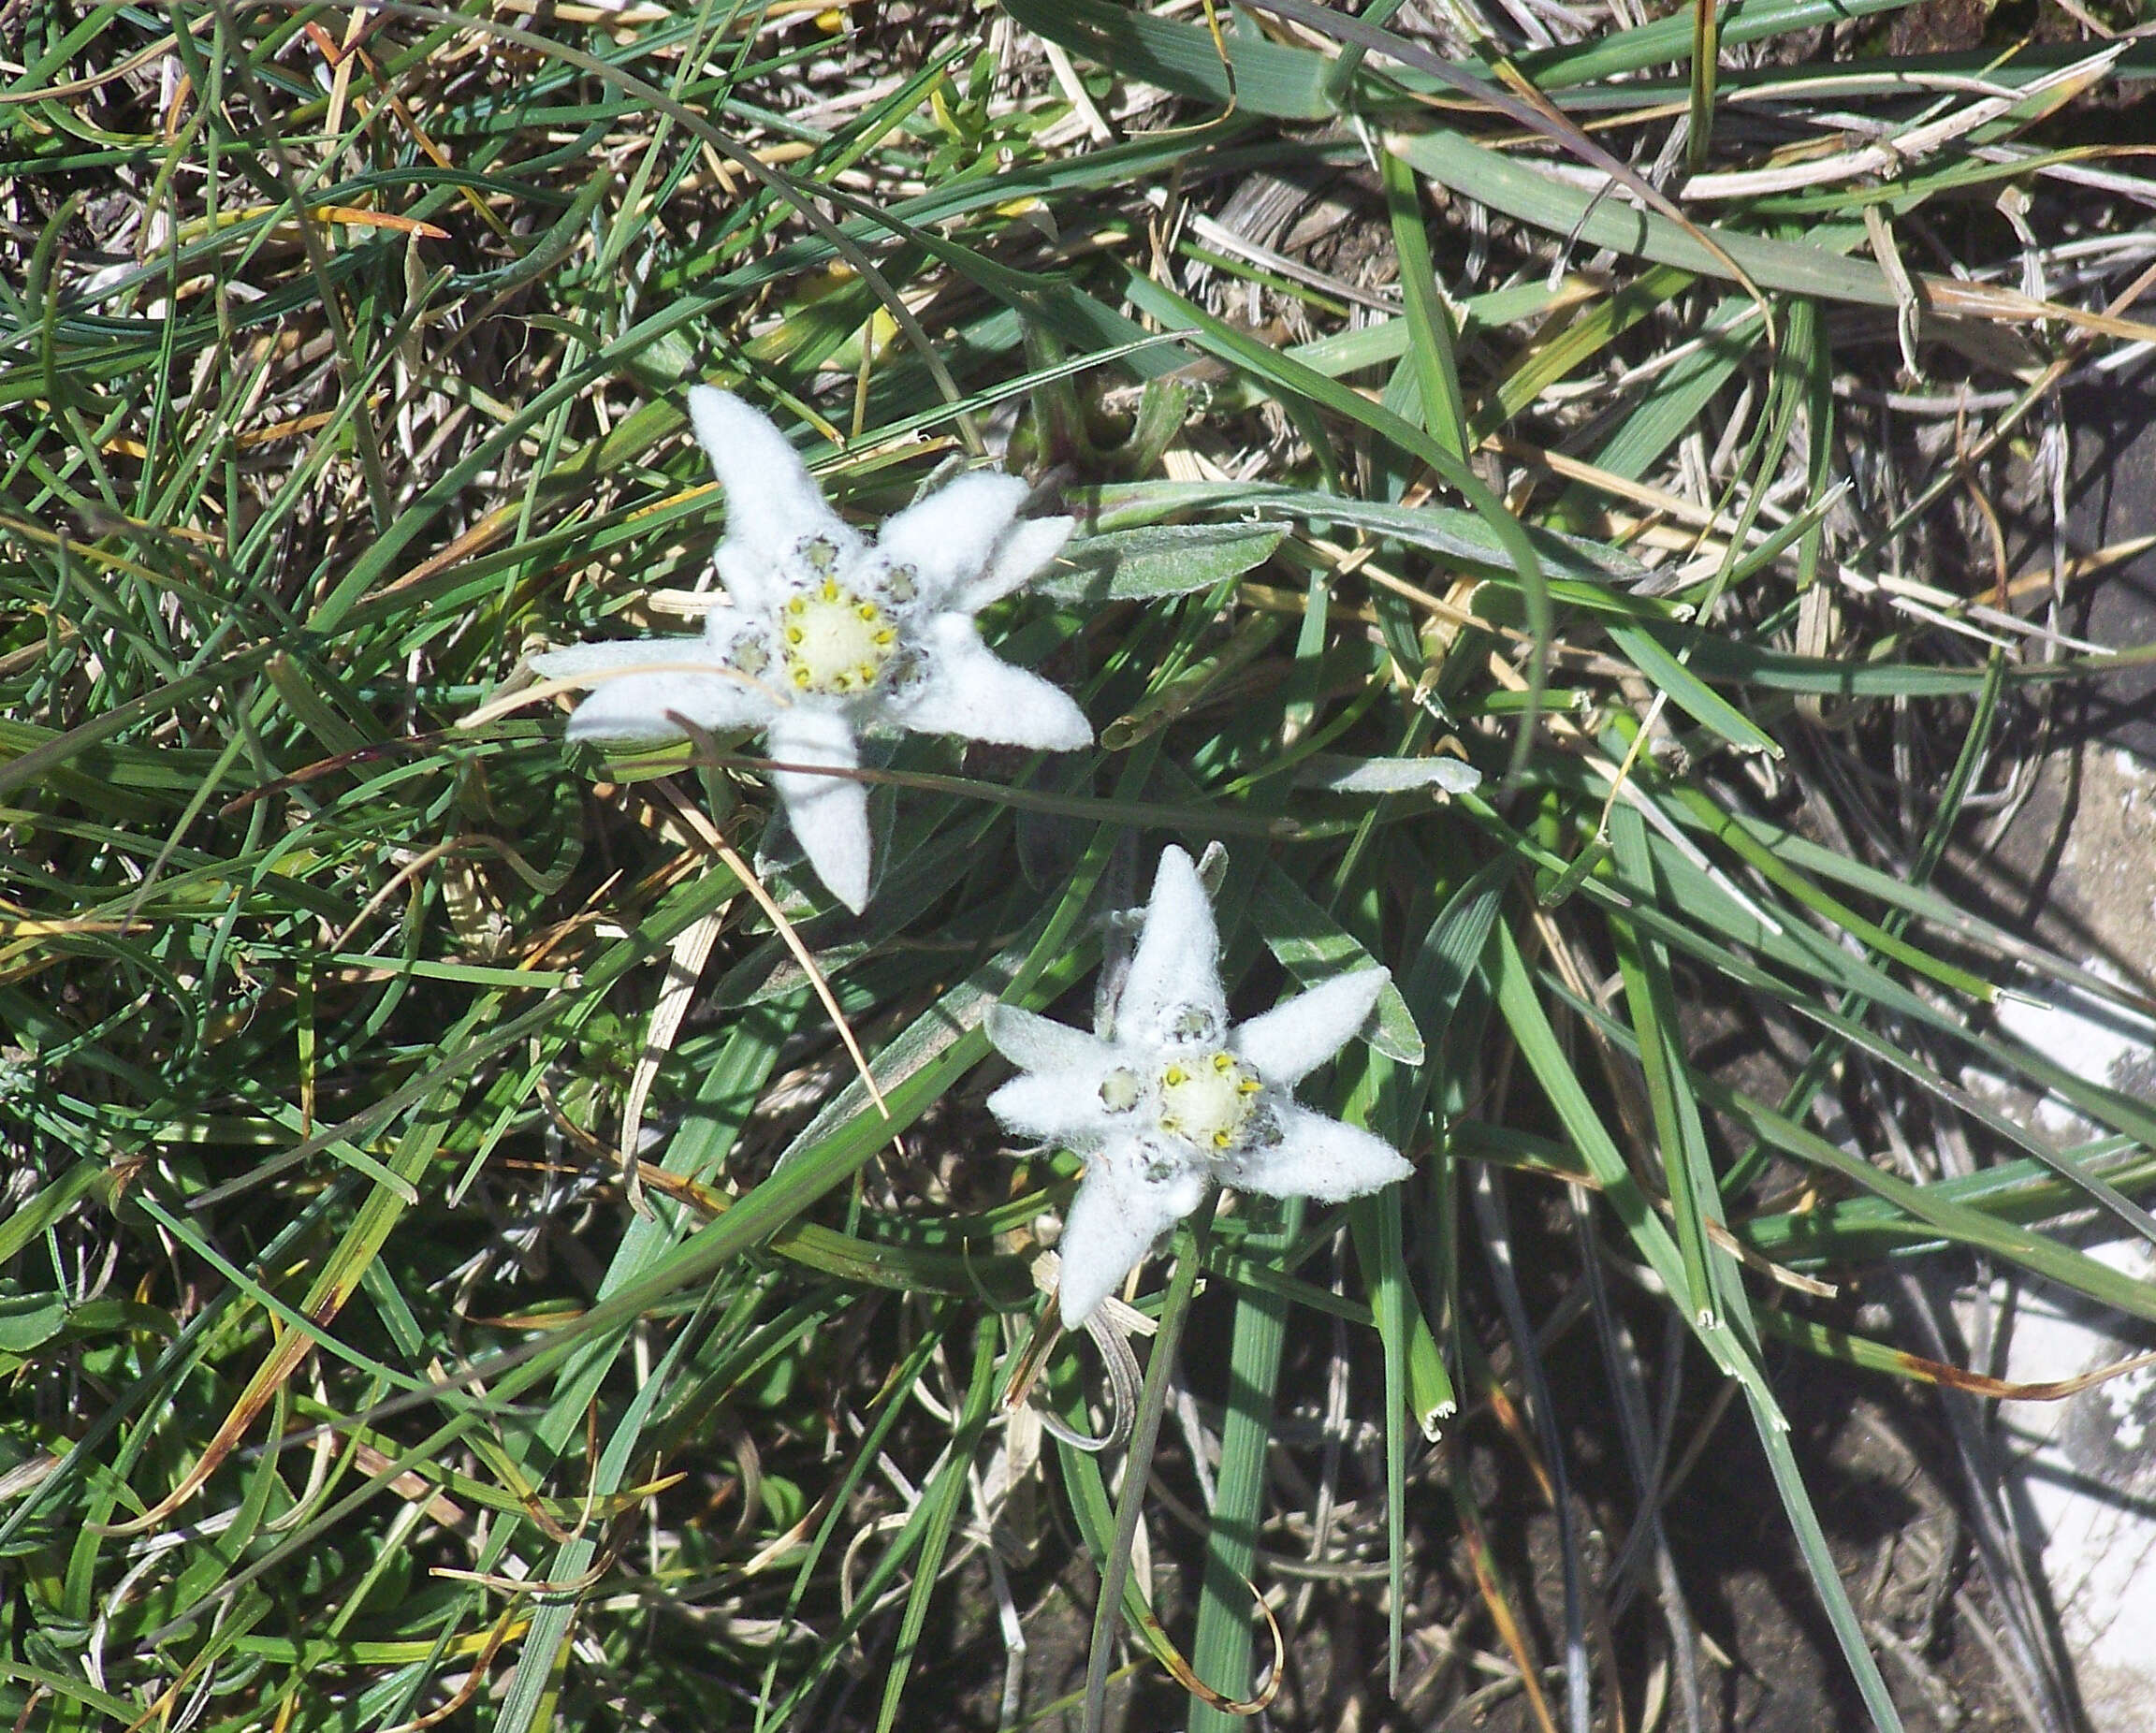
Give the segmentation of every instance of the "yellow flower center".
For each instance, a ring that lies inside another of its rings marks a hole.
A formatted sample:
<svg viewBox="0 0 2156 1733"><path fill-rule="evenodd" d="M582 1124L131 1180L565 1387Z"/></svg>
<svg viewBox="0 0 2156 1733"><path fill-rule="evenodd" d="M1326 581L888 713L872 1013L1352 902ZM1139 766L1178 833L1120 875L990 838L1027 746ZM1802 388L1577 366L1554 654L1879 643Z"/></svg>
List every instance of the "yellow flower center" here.
<svg viewBox="0 0 2156 1733"><path fill-rule="evenodd" d="M1099 1088L1099 1096L1102 1104L1109 1112L1118 1114L1128 1112L1137 1105L1143 1095L1143 1084L1139 1074L1125 1068L1117 1067L1107 1072Z"/></svg>
<svg viewBox="0 0 2156 1733"><path fill-rule="evenodd" d="M1262 1086L1258 1077L1225 1050L1168 1062L1158 1079L1159 1124L1163 1130L1200 1145L1222 1151L1236 1143Z"/></svg>
<svg viewBox="0 0 2156 1733"><path fill-rule="evenodd" d="M794 595L784 605L779 621L780 646L789 682L797 692L842 696L872 688L896 647L896 630L889 615L875 601L863 598L826 575L814 589Z"/></svg>

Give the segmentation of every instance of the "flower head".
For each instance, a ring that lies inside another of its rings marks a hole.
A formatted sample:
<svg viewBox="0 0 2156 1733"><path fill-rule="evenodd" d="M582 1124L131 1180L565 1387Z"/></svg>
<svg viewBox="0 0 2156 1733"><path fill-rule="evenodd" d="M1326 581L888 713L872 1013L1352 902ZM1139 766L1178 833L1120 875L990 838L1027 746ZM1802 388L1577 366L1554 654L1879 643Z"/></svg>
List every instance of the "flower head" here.
<svg viewBox="0 0 2156 1733"><path fill-rule="evenodd" d="M1215 1181L1257 1192L1335 1201L1374 1190L1408 1173L1406 1158L1377 1136L1297 1105L1292 1088L1358 1032L1390 977L1383 968L1340 975L1238 1027L1228 1025L1213 911L1189 855L1173 846L1164 851L1111 1032L1100 1038L1010 1006L992 1006L985 1026L991 1041L1022 1071L989 1097L988 1105L1009 1129L1070 1147L1088 1161L1061 1237L1060 1309L1067 1327L1083 1322L1173 1224L1196 1207Z"/></svg>
<svg viewBox="0 0 2156 1733"><path fill-rule="evenodd" d="M570 737L644 741L680 736L677 716L700 729L764 728L773 760L800 768L776 770L772 779L808 860L832 893L857 912L869 897L870 845L865 787L845 774L858 767L858 735L871 728L949 734L1019 747L1064 750L1090 743L1093 731L1071 698L1042 678L998 660L982 642L971 616L1036 575L1070 537L1071 517L1017 519L1027 484L1003 473L969 473L888 520L870 543L831 510L793 446L766 417L731 395L701 385L688 393L692 424L727 497L727 532L714 561L734 606L712 610L702 637L586 643L531 658L542 677L589 681L596 687L570 718Z"/></svg>

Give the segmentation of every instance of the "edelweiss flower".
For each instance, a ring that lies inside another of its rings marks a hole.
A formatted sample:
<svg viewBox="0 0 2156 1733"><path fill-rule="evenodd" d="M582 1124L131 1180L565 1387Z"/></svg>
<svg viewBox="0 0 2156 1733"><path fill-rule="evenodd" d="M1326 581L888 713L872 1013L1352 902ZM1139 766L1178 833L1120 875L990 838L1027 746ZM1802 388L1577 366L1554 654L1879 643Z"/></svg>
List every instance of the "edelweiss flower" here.
<svg viewBox="0 0 2156 1733"><path fill-rule="evenodd" d="M1215 1181L1274 1196L1305 1196L1330 1202L1363 1194L1406 1175L1410 1164L1380 1138L1296 1105L1291 1089L1359 1030L1390 977L1381 967L1337 977L1233 1029L1227 1022L1213 911L1189 855L1173 846L1164 851L1111 1033L1102 1039L1007 1005L991 1006L984 1026L991 1041L1022 1072L992 1094L987 1106L1013 1132L1060 1143L1088 1159L1061 1239L1060 1310L1067 1328L1084 1321L1173 1224L1196 1207Z"/></svg>
<svg viewBox="0 0 2156 1733"><path fill-rule="evenodd" d="M587 680L596 687L570 718L571 738L661 739L682 735L671 713L702 729L765 728L771 758L783 764L848 772L858 766L858 735L867 728L902 729L1044 750L1070 750L1091 742L1091 726L1068 696L1041 677L999 661L982 642L971 616L1026 582L1057 552L1073 528L1069 517L1019 520L1014 515L1029 490L1022 478L997 473L969 473L888 520L872 545L831 511L797 454L768 418L727 393L699 386L688 393L693 427L727 495L727 532L714 561L734 606L711 611L703 637L589 643L532 656L532 666L545 677ZM857 913L869 896L870 838L864 785L813 769L776 770L772 779L807 856L827 888Z"/></svg>

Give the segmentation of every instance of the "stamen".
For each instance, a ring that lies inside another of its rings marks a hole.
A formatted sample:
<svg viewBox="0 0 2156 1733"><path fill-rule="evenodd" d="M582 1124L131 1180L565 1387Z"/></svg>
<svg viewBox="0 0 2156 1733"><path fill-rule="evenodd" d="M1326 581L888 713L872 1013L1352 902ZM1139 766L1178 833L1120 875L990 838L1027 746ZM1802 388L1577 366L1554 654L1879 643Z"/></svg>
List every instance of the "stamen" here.
<svg viewBox="0 0 2156 1733"><path fill-rule="evenodd" d="M813 589L796 592L787 600L783 612L783 649L790 677L796 690L845 697L875 688L897 652L898 635L891 618L877 602L842 586L834 576L825 575Z"/></svg>
<svg viewBox="0 0 2156 1733"><path fill-rule="evenodd" d="M1240 1143L1263 1085L1260 1079L1225 1049L1216 1049L1192 1064L1172 1059L1160 1069L1158 1086L1158 1123L1163 1131L1216 1151L1227 1151Z"/></svg>

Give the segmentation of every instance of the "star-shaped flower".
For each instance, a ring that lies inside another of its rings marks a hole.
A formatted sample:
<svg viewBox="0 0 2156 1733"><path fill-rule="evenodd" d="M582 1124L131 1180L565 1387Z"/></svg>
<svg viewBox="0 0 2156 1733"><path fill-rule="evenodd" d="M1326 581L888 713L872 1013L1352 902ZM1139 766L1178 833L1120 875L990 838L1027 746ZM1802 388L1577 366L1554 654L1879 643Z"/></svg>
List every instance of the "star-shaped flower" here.
<svg viewBox="0 0 2156 1733"><path fill-rule="evenodd" d="M1028 485L1012 474L969 473L887 520L872 544L832 512L794 447L765 415L727 393L699 385L688 393L693 427L727 495L727 532L714 561L734 606L712 610L702 637L592 642L532 656L537 673L594 685L569 721L570 737L648 741L682 735L673 714L701 729L764 728L771 758L788 765L771 779L807 856L827 888L857 913L869 897L870 841L865 786L842 773L858 767L858 736L868 728L949 734L1038 750L1070 750L1090 743L1093 730L1069 696L1041 677L998 660L983 643L971 616L1028 580L1058 552L1073 528L1069 517L1017 519Z"/></svg>
<svg viewBox="0 0 2156 1733"><path fill-rule="evenodd" d="M1163 853L1111 1031L1103 1039L1004 1004L989 1008L985 1027L991 1041L1022 1071L989 1097L988 1107L1013 1132L1062 1144L1088 1161L1061 1237L1060 1310L1067 1328L1084 1321L1173 1223L1197 1207L1216 1180L1248 1191L1336 1201L1374 1190L1408 1173L1407 1160L1379 1138L1296 1104L1292 1088L1358 1032L1391 976L1380 967L1338 976L1238 1027L1228 1026L1214 914L1190 856L1172 845Z"/></svg>

